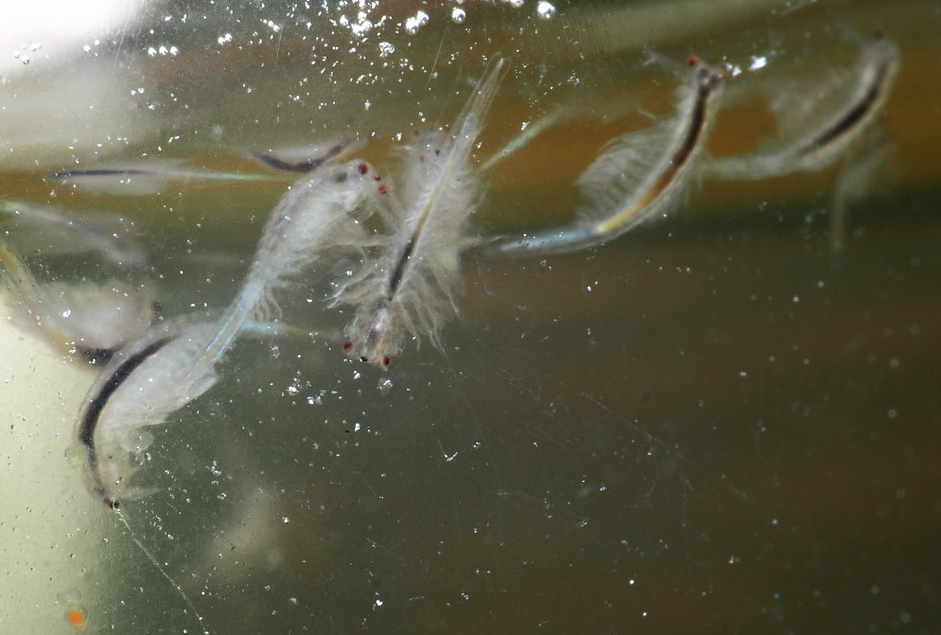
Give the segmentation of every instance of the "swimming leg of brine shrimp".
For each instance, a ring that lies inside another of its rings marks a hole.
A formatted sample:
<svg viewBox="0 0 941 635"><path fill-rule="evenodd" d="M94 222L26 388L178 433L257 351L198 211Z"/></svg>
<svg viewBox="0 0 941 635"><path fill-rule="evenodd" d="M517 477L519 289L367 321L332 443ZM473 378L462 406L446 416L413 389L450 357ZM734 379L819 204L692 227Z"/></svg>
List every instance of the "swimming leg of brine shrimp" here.
<svg viewBox="0 0 941 635"><path fill-rule="evenodd" d="M479 174L469 163L470 156L498 87L505 63L502 57L495 56L464 109L448 132L428 134L407 148L407 164L402 190L389 192L394 206L388 214L391 235L379 246L378 255L368 260L355 275L344 283L333 304L356 305L357 311L346 332L349 339L343 347L351 356L386 368L391 357L402 350L407 332L414 337L427 336L437 345L437 333L460 288L460 254L472 241L467 234L468 219L482 198Z"/></svg>
<svg viewBox="0 0 941 635"><path fill-rule="evenodd" d="M780 139L765 150L748 155L716 159L705 166L705 175L712 178L744 180L754 180L781 176L795 172L821 170L843 158L871 128L887 99L899 67L899 52L893 42L883 34L878 34L875 39L864 47L853 72L827 76L827 84L822 86L798 86L796 90L787 91L775 102ZM794 99L802 99L801 104L795 104Z"/></svg>
<svg viewBox="0 0 941 635"><path fill-rule="evenodd" d="M692 57L690 63L693 68L688 81L677 89L677 115L647 129L626 134L613 140L580 177L578 183L590 203L579 210L578 219L570 226L522 238L498 238L485 248L486 252L521 256L570 252L602 244L623 234L632 228L654 217L666 215L677 207L697 171L708 134L718 109L724 73Z"/></svg>

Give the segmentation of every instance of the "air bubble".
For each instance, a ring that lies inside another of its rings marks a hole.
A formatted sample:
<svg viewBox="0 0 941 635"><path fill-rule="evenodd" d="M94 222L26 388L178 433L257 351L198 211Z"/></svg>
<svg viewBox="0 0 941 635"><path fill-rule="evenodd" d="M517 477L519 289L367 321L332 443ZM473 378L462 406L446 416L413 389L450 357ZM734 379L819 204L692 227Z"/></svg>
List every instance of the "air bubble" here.
<svg viewBox="0 0 941 635"><path fill-rule="evenodd" d="M429 19L428 14L423 11L419 10L415 16L407 18L404 25L405 30L408 34L412 35L416 34L421 27L428 23Z"/></svg>
<svg viewBox="0 0 941 635"><path fill-rule="evenodd" d="M556 13L556 9L552 3L544 1L541 1L537 6L537 13L538 17L542 19L547 20L551 19Z"/></svg>
<svg viewBox="0 0 941 635"><path fill-rule="evenodd" d="M464 22L466 17L466 12L462 9L456 7L452 9L451 16L451 20L455 23L460 24Z"/></svg>

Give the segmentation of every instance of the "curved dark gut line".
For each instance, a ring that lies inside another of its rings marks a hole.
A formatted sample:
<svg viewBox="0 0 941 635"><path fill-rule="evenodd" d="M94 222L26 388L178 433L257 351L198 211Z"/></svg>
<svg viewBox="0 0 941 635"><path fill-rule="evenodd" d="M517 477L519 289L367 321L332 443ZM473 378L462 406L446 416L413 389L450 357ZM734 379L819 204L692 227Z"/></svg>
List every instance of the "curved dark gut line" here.
<svg viewBox="0 0 941 635"><path fill-rule="evenodd" d="M127 359L112 373L102 388L90 401L81 421L78 432L78 441L86 448L89 471L94 481L94 494L100 497L107 506L113 509L118 509L118 501L110 498L98 468L99 462L95 441L95 433L101 413L110 399L117 390L140 365L164 346L175 338L166 337L151 344Z"/></svg>
<svg viewBox="0 0 941 635"><path fill-rule="evenodd" d="M690 128L681 145L674 154L667 168L641 199L632 205L628 209L612 218L599 224L602 233L607 231L609 225L617 226L634 216L638 210L642 209L648 205L665 190L692 155L705 128L707 103L713 90L713 83L718 81L715 70L705 67L699 74L705 73L703 77L699 78L696 97L691 116Z"/></svg>
<svg viewBox="0 0 941 635"><path fill-rule="evenodd" d="M865 118L882 96L885 81L891 65L891 59L882 59L878 71L874 80L859 103L854 106L828 130L820 134L816 139L812 140L804 150L800 152L798 156L804 156L817 150L832 142L849 131L857 124Z"/></svg>

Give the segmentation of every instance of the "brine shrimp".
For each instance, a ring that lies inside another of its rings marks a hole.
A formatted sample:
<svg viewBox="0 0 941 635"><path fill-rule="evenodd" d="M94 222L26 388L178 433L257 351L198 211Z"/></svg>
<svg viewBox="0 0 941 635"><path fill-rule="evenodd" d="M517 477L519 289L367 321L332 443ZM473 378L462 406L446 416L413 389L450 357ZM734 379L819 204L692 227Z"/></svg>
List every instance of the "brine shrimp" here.
<svg viewBox="0 0 941 635"><path fill-rule="evenodd" d="M40 252L44 255L53 255L92 252L99 253L107 262L124 267L132 267L147 264L147 255L135 242L130 235L132 223L121 218L98 215L92 217L50 206L38 205L15 200L0 201L0 212L15 231L17 246L27 250Z"/></svg>
<svg viewBox="0 0 941 635"><path fill-rule="evenodd" d="M358 159L343 164L321 168L308 177L294 184L275 207L264 229L251 264L239 292L219 321L216 329L203 345L203 353L194 359L189 373L194 379L204 375L230 347L245 324L251 321L268 319L278 312L275 294L289 281L296 278L321 258L326 249L340 247L358 247L364 238L360 221L376 206L367 204L369 197L378 196L381 186L370 164Z"/></svg>
<svg viewBox="0 0 941 635"><path fill-rule="evenodd" d="M522 238L510 237L498 238L486 248L486 252L521 256L570 252L599 245L618 237L640 224L653 218L665 216L679 206L698 169L705 150L705 142L716 115L722 92L724 72L694 58L690 58L691 71L688 80L677 89L677 111L675 116L643 130L630 132L613 140L579 178L578 185L590 203L579 210L577 220L569 226Z"/></svg>
<svg viewBox="0 0 941 635"><path fill-rule="evenodd" d="M154 327L141 338L119 351L103 369L89 391L77 423L76 440L84 457L86 479L90 493L109 508L117 509L128 482L135 469L129 458L142 452L151 442L146 428L164 423L167 417L207 391L219 379L211 367L201 377L190 377L184 383L185 371L202 351L202 343L215 328L213 320L188 323L179 321Z"/></svg>
<svg viewBox="0 0 941 635"><path fill-rule="evenodd" d="M800 171L816 171L826 168L844 157L872 127L889 95L900 64L899 51L893 42L880 32L862 51L853 71L834 79L817 91L812 87L799 87L799 95L815 95L813 101L795 106L793 94L777 100L775 110L778 117L778 126L783 136L790 134L794 138L778 140L766 150L743 156L717 159L706 166L706 175L713 178L745 180L772 178ZM834 103L818 95L835 96Z"/></svg>
<svg viewBox="0 0 941 635"><path fill-rule="evenodd" d="M224 172L188 167L180 160L172 159L152 159L152 160L131 165L105 166L63 169L51 174L47 178L54 182L81 188L100 193L137 196L157 194L167 189L170 184L182 182L261 182L273 180L270 175L258 173Z"/></svg>
<svg viewBox="0 0 941 635"><path fill-rule="evenodd" d="M470 164L470 157L501 79L505 62L501 56L495 56L464 108L449 131L427 134L407 149L407 163L402 190L389 194L390 209L386 214L390 232L378 249L378 255L367 260L357 274L343 284L333 303L357 306L356 314L346 330L348 339L343 348L352 357L384 367L388 367L391 357L402 351L407 334L417 339L424 336L439 347L438 332L451 311L456 312L455 296L461 291L460 253L477 240L468 235L468 220L483 198L479 171Z"/></svg>

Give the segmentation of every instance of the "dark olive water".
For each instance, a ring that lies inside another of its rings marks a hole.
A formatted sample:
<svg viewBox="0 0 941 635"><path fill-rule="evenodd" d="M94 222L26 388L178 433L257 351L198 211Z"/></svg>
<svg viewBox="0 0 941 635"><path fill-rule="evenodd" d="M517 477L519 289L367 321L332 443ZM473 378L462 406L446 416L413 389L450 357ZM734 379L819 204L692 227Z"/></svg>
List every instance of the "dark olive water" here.
<svg viewBox="0 0 941 635"><path fill-rule="evenodd" d="M481 143L484 156L557 102L595 103L620 115L553 129L488 174L489 194L476 222L481 235L564 223L579 201L573 182L609 138L645 121L635 110L669 115L675 76L661 66L643 66L643 45L680 61L691 52L745 67L763 55L789 79L823 76L852 60L860 42L879 26L899 43L904 63L885 117L894 150L870 193L851 207L844 250L831 252L827 211L836 170L760 183L702 183L678 214L588 253L511 262L468 258L461 315L444 330L445 352L412 342L386 373L343 358L340 330L350 315L324 308L322 286L300 285L283 299L285 320L325 334L242 341L223 361L221 383L158 428L134 483L153 492L124 506L132 531L192 600L211 633L932 633L941 619L941 463L941 207L940 10L923 2L868 2L564 3L545 21L530 0L517 10L505 3L340 3L325 10L277 2L238 8L199 2L158 4L63 67L36 58L25 71L8 72L3 196L132 218L152 259L151 269L127 275L153 281L165 316L225 305L237 290L263 223L287 183L173 183L152 195L104 194L52 184L42 177L74 162L133 162L145 157L175 158L221 170L259 170L245 151L317 142L358 131L375 134L361 155L394 174L396 135L452 121L486 55L500 50L514 59ZM7 561L0 625L34 622L50 634L75 630L61 617L73 604L83 607L92 633L194 633L200 627L178 590L162 576L111 513L85 494L79 470L57 450L2 475L8 501L0 562ZM47 437L66 445L91 374L53 359L40 341L27 340L38 356L5 366L4 402L26 394L30 404L12 409L6 464ZM718 155L746 149L772 124L761 103L745 96L722 113L709 147ZM30 119L28 104L56 101L63 114L43 126ZM59 260L47 275L81 278L81 265ZM111 111L83 115L91 89ZM414 35L404 25L421 10L430 16ZM747 93L745 72L730 96ZM87 77L84 90L62 78Z"/></svg>

